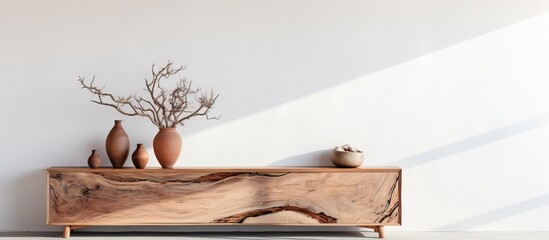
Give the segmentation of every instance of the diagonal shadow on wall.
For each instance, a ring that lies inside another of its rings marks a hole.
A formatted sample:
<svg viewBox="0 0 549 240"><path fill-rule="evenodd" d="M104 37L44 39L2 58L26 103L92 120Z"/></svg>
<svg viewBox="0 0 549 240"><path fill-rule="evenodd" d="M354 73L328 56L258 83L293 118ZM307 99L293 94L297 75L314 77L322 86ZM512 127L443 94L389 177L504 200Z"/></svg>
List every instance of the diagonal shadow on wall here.
<svg viewBox="0 0 549 240"><path fill-rule="evenodd" d="M501 18L497 21L490 20L485 24L471 23L464 21L457 25L462 31L457 34L452 31L448 32L448 27L430 29L426 36L413 32L406 38L393 36L393 33L376 32L367 24L353 32L351 45L357 48L352 50L346 45L338 46L333 51L333 42L320 44L314 37L303 39L295 38L296 43L274 42L269 45L262 45L258 52L267 49L280 49L280 51L264 52L270 56L244 55L243 59L219 60L213 60L205 64L190 67L200 73L202 79L218 79L222 77L210 70L197 69L204 65L214 69L218 68L228 77L227 81L211 81L221 94L220 98L213 112L222 115L221 121L200 121L190 120L184 131L187 136L211 128L232 122L255 113L310 95L383 70L467 41L542 15L548 10L542 5L536 9L522 12L518 10L514 19ZM389 25L383 30L389 32L408 32L411 23L399 22ZM462 15L446 19L431 19L449 27L467 14L467 8ZM236 45L232 54L246 54L247 46ZM381 22L395 20L388 15L375 20ZM319 49L307 47L314 44L323 46ZM289 51L297 46L302 48ZM312 62L310 56L316 56Z"/></svg>
<svg viewBox="0 0 549 240"><path fill-rule="evenodd" d="M435 230L439 231L458 230L469 230L479 226L485 225L496 221L529 211L530 211L549 205L549 193L548 193L524 201L495 210L473 217L469 218L453 223L439 227Z"/></svg>
<svg viewBox="0 0 549 240"><path fill-rule="evenodd" d="M393 162L394 165L402 167L406 169L412 168L455 154L475 148L503 139L541 127L549 124L549 114L545 114L496 129L465 139L446 145L400 160Z"/></svg>

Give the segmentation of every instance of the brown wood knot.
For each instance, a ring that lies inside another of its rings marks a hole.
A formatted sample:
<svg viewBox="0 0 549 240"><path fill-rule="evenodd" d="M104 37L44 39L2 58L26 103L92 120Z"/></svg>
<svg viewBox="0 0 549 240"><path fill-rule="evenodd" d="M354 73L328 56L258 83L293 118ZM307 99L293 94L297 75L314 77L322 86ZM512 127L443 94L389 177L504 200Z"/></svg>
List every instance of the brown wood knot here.
<svg viewBox="0 0 549 240"><path fill-rule="evenodd" d="M306 208L299 207L295 206L285 205L287 206L280 206L261 209L254 210L243 213L236 214L231 216L214 220L213 223L243 223L246 218L252 217L256 217L264 215L272 214L277 212L286 211L291 211L300 213L316 220L320 223L337 223L337 219L333 217L329 216L322 212L316 213Z"/></svg>

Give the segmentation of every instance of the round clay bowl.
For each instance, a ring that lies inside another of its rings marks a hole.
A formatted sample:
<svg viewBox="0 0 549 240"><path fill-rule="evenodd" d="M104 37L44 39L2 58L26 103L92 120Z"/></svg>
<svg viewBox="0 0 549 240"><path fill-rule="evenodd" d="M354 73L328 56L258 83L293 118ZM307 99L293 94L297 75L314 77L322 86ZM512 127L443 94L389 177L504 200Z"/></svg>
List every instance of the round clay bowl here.
<svg viewBox="0 0 549 240"><path fill-rule="evenodd" d="M334 149L331 159L332 163L339 167L355 168L360 166L363 162L364 158L364 154L361 152L357 152L335 151Z"/></svg>

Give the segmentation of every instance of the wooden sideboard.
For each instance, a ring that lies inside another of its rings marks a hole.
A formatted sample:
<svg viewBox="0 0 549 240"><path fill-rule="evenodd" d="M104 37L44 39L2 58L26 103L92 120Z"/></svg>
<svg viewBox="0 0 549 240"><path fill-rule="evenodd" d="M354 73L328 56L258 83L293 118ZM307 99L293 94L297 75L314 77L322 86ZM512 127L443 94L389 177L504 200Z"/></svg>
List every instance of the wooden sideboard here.
<svg viewBox="0 0 549 240"><path fill-rule="evenodd" d="M341 168L321 167L287 167L283 168L269 167L267 168L190 168L172 169L52 168L47 169L47 224L64 226L64 237L69 237L72 229L93 226L178 225L281 225L304 226L356 226L370 228L379 233L379 237L384 237L384 226L401 225L402 218L401 197L401 169L396 167Z"/></svg>

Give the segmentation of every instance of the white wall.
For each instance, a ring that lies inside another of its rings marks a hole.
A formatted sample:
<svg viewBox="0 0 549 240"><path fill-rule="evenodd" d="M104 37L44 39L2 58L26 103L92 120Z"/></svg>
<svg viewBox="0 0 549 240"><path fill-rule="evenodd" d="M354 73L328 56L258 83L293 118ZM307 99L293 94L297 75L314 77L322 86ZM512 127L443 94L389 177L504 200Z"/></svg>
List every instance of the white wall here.
<svg viewBox="0 0 549 240"><path fill-rule="evenodd" d="M404 168L403 201L404 226L390 230L549 230L549 178L549 24L549 1L438 1L434 0L308 1L281 0L275 1L230 0L182 1L2 1L0 5L0 94L1 112L0 231L59 230L45 225L45 168L52 166L83 166L92 148L101 148L114 119L122 118L133 143L142 142L149 146L156 130L146 119L124 117L111 109L89 103L91 96L77 85L76 76L96 74L98 81L116 94L132 94L141 89L151 63L163 64L168 59L188 66L185 76L206 88L212 87L222 94L214 112L224 115L220 121L195 120L179 130L184 139L184 148L177 166L251 166L328 165L325 150L339 144L351 143L365 150L367 157L365 165L398 165ZM152 158L151 165L159 166Z"/></svg>

